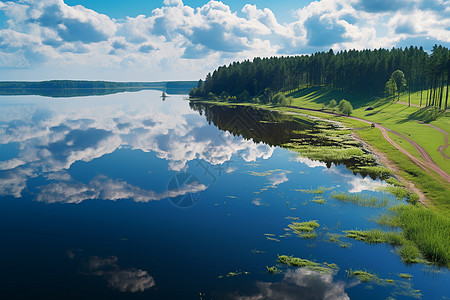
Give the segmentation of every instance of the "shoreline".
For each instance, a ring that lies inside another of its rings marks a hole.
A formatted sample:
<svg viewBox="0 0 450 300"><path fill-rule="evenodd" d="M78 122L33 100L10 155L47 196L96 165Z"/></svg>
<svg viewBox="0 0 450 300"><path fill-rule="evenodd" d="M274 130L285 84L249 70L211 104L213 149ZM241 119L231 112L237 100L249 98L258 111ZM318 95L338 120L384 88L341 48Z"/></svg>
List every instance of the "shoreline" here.
<svg viewBox="0 0 450 300"><path fill-rule="evenodd" d="M298 107L281 106L279 107L269 107L265 105L248 103L217 102L208 100L195 98L196 99L188 99L189 101L222 106L246 106L286 114L297 114L321 119L328 122L337 122L352 130L352 136L362 143L364 147L374 155L380 163L392 171L394 176L400 180L408 191L415 193L419 196L418 202L423 206L427 208L432 208L438 211L445 212L446 207L440 208L436 206L434 201L426 195L426 191L417 186L417 183L404 176L410 175L407 168L402 168L403 164L396 159L394 159L390 153L391 150L384 151L371 143L375 142L366 139L349 126L348 122L341 122L345 120L336 120L327 118L326 116L335 117L342 117L341 114L325 112L317 109L305 109ZM437 173L432 174L431 172L427 170L427 175L441 185L442 189L448 190L448 186L444 186L449 182L443 182L437 178L436 179ZM402 159L407 159L413 165L423 171L424 167L415 163L406 153L401 153L403 151L398 151L404 156ZM359 122L372 123L369 121L363 120L353 117L346 118L349 122L354 120ZM385 142L395 150L400 150L383 138L383 142ZM425 182L417 177L419 185ZM292 111L293 109L307 111L303 112ZM377 126L376 127L382 136L382 130ZM312 114L307 113L310 110Z"/></svg>

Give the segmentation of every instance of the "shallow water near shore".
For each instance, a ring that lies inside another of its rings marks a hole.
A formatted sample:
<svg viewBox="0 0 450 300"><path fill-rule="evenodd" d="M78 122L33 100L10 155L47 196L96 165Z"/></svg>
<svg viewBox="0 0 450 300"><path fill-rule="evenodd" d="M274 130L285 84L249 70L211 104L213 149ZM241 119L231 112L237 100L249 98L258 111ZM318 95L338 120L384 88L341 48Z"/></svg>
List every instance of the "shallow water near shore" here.
<svg viewBox="0 0 450 300"><path fill-rule="evenodd" d="M277 114L234 109L212 115L211 111L193 107L183 96L171 96L163 101L158 91L141 92L56 100L37 96L0 96L0 223L2 242L0 250L0 285L2 298L67 299L91 298L96 299L301 299L385 299L389 297L397 299L446 299L450 280L449 270L420 264L405 265L392 247L385 245L369 245L344 237L343 230L381 228L372 220L387 211L390 206L403 203L390 194L376 190L385 182L355 174L344 166L309 160L279 146L293 137L289 133L309 126L308 121L292 122ZM389 199L385 206L375 208L359 206L334 199L331 194L341 192L355 193ZM336 264L338 268L323 272L305 268L289 267L277 262L278 255L290 255L322 264ZM289 224L313 220L320 225L314 229L317 237L308 239L302 238L290 229ZM364 270L377 275L380 281L364 282L347 276L347 270ZM276 266L280 273L269 274L266 267ZM399 278L400 272L412 275L410 279Z"/></svg>

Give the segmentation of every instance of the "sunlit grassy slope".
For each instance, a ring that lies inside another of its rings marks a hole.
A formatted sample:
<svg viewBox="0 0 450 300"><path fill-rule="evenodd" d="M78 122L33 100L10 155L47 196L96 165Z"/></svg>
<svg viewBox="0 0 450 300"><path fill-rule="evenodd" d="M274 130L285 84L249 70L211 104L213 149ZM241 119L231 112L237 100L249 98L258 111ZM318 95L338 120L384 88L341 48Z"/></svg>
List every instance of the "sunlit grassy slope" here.
<svg viewBox="0 0 450 300"><path fill-rule="evenodd" d="M442 113L436 120L432 121L433 112L425 108L409 107L406 105L398 104L390 99L354 95L343 91L330 90L322 87L313 87L299 90L291 94L294 98L292 105L297 106L321 109L328 104L330 100L334 99L338 102L342 99L350 100L354 108L353 116L379 123L408 137L417 142L428 151L434 161L446 172L450 173L450 160L443 157L437 150L439 146L444 144L444 134L435 129L420 123L420 121L436 126L450 133L450 112ZM419 154L409 143L402 140L391 134L390 136L403 147L416 157L420 158ZM419 104L420 98L420 92L416 92L411 95L412 102ZM408 102L408 95L404 94L400 96L400 101ZM375 109L371 111L365 111L366 106L371 106ZM448 147L444 153L450 157L450 150ZM422 96L426 98L426 90Z"/></svg>

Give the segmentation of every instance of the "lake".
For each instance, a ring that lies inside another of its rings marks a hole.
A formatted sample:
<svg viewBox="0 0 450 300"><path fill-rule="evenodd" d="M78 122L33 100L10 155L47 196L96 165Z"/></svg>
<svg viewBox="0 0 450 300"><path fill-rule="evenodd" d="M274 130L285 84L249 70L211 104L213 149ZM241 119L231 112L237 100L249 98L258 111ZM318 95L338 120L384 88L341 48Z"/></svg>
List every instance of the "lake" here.
<svg viewBox="0 0 450 300"><path fill-rule="evenodd" d="M0 225L1 235L0 260L0 286L2 299L363 299L449 299L450 274L447 269L421 264L405 265L392 247L387 245L370 245L344 237L343 230L381 228L374 219L387 212L390 206L402 203L393 196L377 190L384 182L352 173L345 166L313 161L278 146L292 139L291 132L311 125L291 121L277 122L282 116L272 113L241 108L209 108L191 103L179 95L162 99L158 91L143 91L134 93L55 99L37 96L0 96ZM381 207L364 207L336 200L332 195L340 192L356 193L386 199L386 205ZM279 254L310 260L325 268L329 263L338 265L324 272L311 268L289 267L277 262ZM314 221L321 225L314 230L316 237L302 238L289 227L293 222ZM347 275L350 270L365 270L380 278L366 283ZM412 275L410 279L400 278L400 272ZM274 266L280 271L271 273L266 268Z"/></svg>

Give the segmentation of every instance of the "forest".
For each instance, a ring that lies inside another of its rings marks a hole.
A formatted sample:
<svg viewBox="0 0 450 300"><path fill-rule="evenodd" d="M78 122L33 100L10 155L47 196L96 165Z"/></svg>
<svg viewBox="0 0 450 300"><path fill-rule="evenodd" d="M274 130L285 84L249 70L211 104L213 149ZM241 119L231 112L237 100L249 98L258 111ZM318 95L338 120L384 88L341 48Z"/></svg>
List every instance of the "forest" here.
<svg viewBox="0 0 450 300"><path fill-rule="evenodd" d="M222 66L207 75L204 81L200 80L196 88L190 91L190 98L231 98L241 102L247 102L256 98L268 102L270 97L278 92L285 92L305 87L322 86L334 89L347 91L360 95L379 96L385 94L393 94L403 92L427 91L420 95L424 105L444 109L448 107L448 92L450 68L450 51L446 47L435 45L429 53L421 47L417 47L367 50L345 50L335 53L331 49L327 52L318 52L311 55L306 55L283 57L255 58L251 61L235 62L227 66ZM398 70L402 71L404 79L400 84L392 86L392 74Z"/></svg>

